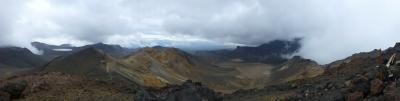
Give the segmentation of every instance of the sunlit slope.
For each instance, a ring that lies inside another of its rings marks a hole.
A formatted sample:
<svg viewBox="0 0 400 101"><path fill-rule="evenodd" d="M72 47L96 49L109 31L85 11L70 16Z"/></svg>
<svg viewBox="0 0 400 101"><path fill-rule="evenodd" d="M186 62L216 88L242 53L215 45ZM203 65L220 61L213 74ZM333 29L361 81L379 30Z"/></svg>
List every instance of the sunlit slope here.
<svg viewBox="0 0 400 101"><path fill-rule="evenodd" d="M157 47L153 48L144 48L135 54L131 55L122 61L129 66L128 70L136 70L138 69L144 72L149 72L157 75L157 78L166 83L174 84L178 84L182 83L186 80L190 80L199 81L204 83L212 87L219 88L227 88L233 86L229 83L235 79L234 75L238 73L233 69L220 68L212 65L210 65L200 61L191 55L179 50L175 48L170 48Z"/></svg>

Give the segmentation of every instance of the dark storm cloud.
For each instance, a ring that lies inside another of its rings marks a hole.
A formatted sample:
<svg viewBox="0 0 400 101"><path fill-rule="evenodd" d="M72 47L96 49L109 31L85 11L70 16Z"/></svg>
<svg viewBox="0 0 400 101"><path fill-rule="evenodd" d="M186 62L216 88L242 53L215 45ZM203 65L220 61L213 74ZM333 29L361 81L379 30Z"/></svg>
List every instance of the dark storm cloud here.
<svg viewBox="0 0 400 101"><path fill-rule="evenodd" d="M342 58L356 52L367 51L377 48L383 48L391 46L399 39L400 11L399 1L389 0L337 0L333 1L319 0L28 0L24 1L12 0L0 0L0 46L9 44L29 47L29 41L43 41L55 44L70 43L83 45L88 43L101 42L120 44L126 46L135 46L158 45L175 46L187 48L205 48L207 43L211 47L241 45L256 45L278 39L285 39L289 40L298 37L304 38L302 42L303 47L298 54L308 58L315 59L322 63L327 63L333 60Z"/></svg>

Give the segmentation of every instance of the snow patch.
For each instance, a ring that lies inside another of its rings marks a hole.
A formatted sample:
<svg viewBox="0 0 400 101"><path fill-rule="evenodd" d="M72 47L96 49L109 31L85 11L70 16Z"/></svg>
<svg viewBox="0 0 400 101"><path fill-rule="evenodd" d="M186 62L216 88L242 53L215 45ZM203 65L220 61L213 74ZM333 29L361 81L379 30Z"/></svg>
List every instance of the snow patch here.
<svg viewBox="0 0 400 101"><path fill-rule="evenodd" d="M72 51L72 49L53 49L53 51Z"/></svg>

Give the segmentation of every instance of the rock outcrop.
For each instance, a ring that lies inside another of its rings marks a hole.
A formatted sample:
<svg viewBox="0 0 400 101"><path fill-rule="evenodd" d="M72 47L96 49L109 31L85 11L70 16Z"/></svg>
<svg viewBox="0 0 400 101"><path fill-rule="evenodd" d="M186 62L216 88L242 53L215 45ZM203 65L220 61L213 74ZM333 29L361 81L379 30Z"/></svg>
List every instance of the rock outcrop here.
<svg viewBox="0 0 400 101"><path fill-rule="evenodd" d="M8 83L4 85L4 86L0 88L0 92L3 92L1 93L0 93L3 98L0 98L1 99L7 100L12 99L17 99L22 97L23 96L22 94L25 89L27 86L27 81L18 81L20 82L12 83Z"/></svg>
<svg viewBox="0 0 400 101"><path fill-rule="evenodd" d="M217 93L198 82L193 82L189 80L187 81L181 85L171 85L164 87L160 89L146 90L139 91L135 96L135 100L140 101L223 101L223 98L221 93Z"/></svg>

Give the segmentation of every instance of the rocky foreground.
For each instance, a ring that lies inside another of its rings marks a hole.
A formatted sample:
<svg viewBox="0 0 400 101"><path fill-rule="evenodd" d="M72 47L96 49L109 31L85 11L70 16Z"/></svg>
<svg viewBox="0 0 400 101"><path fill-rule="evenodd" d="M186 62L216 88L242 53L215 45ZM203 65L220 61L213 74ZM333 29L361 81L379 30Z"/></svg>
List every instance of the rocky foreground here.
<svg viewBox="0 0 400 101"><path fill-rule="evenodd" d="M0 101L8 101L12 100L23 101L78 101L94 101L92 100L101 101L132 101L134 96L129 93L129 89L124 87L136 87L127 83L122 81L114 82L105 82L100 80L96 80L84 77L79 76L69 75L61 73L51 72L53 73L39 73L35 74L23 75L16 77L12 77L5 80L0 81L0 97Z"/></svg>
<svg viewBox="0 0 400 101"><path fill-rule="evenodd" d="M169 85L165 87L157 89L139 86L135 84L122 80L116 80L110 81L98 80L80 76L69 75L67 74L55 72L51 72L49 73L39 73L12 77L1 81L0 90L0 101L9 101L13 100L22 101L222 101L223 97L221 93L217 93L197 82L187 81L181 85Z"/></svg>

